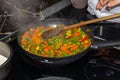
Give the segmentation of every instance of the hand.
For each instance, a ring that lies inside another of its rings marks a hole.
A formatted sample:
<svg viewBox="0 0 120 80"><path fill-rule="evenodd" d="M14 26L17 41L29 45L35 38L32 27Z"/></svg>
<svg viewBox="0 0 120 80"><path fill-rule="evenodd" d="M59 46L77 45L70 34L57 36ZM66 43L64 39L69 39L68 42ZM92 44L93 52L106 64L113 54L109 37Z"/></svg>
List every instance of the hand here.
<svg viewBox="0 0 120 80"><path fill-rule="evenodd" d="M101 10L106 4L108 8L111 8L116 6L120 4L120 0L99 0L99 1L96 7L97 10Z"/></svg>
<svg viewBox="0 0 120 80"><path fill-rule="evenodd" d="M85 8L87 4L88 1L86 0L71 0L71 2L74 8L81 9Z"/></svg>

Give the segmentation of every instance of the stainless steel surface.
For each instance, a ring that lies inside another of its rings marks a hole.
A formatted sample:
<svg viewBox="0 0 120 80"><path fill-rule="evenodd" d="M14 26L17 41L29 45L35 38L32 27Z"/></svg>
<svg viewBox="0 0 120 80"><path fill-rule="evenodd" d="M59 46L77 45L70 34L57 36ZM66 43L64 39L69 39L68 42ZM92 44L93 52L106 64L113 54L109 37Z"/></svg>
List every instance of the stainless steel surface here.
<svg viewBox="0 0 120 80"><path fill-rule="evenodd" d="M41 21L42 20L53 14L57 12L70 5L71 4L71 0L61 0L61 1L45 9L40 12L41 17Z"/></svg>
<svg viewBox="0 0 120 80"><path fill-rule="evenodd" d="M115 40L113 41L106 41L98 42L98 41L91 46L93 48L97 49L107 47L116 46L120 45L120 40Z"/></svg>
<svg viewBox="0 0 120 80"><path fill-rule="evenodd" d="M9 45L3 44L5 43L0 42L0 47L1 45L0 50L0 55L2 55L6 57L7 59L10 55L10 50L8 46Z"/></svg>
<svg viewBox="0 0 120 80"><path fill-rule="evenodd" d="M0 80L5 80L5 79L8 75L10 71L11 67L11 63L12 53L10 46L7 46L9 45L5 43L0 41L0 55L1 55L5 57L6 57L6 59L0 66ZM1 60L2 60L2 59L1 58Z"/></svg>
<svg viewBox="0 0 120 80"><path fill-rule="evenodd" d="M0 41L9 42L15 39L16 39L17 33L18 33L20 29L18 29L12 32L1 33L5 35L6 33L6 36L5 36L1 38L0 37Z"/></svg>
<svg viewBox="0 0 120 80"><path fill-rule="evenodd" d="M74 80L69 78L63 77L54 77L50 76L52 77L46 77L38 79L34 79L37 80Z"/></svg>
<svg viewBox="0 0 120 80"><path fill-rule="evenodd" d="M105 39L98 36L94 36L94 39L97 39L103 41L109 41ZM114 46L113 48L118 49L116 50L120 50L120 46ZM99 48L97 47L93 46L96 48Z"/></svg>

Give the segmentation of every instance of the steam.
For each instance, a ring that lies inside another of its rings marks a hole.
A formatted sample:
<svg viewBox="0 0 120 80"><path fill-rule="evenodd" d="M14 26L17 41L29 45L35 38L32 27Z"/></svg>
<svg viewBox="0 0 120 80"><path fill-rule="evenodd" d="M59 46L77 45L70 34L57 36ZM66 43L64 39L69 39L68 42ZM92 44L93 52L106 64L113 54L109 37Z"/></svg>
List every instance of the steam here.
<svg viewBox="0 0 120 80"><path fill-rule="evenodd" d="M41 1L43 0L0 0L0 4L2 4L0 6L2 10L3 11L7 11L9 18L9 23L13 25L9 27L15 26L12 28L16 28L15 29L20 27L24 27L22 26L33 22L34 22L34 21L36 17L36 13L39 12L40 7L41 5Z"/></svg>

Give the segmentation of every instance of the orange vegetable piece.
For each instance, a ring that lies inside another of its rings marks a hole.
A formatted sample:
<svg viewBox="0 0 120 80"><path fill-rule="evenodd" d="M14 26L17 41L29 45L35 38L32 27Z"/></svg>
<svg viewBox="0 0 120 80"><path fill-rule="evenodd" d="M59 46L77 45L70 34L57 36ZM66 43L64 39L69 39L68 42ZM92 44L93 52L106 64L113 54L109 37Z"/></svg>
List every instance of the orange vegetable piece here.
<svg viewBox="0 0 120 80"><path fill-rule="evenodd" d="M69 50L64 50L65 53L70 54L72 52Z"/></svg>
<svg viewBox="0 0 120 80"><path fill-rule="evenodd" d="M73 37L76 37L80 35L80 32L74 32Z"/></svg>
<svg viewBox="0 0 120 80"><path fill-rule="evenodd" d="M37 27L35 30L35 33L39 33L40 31L39 27L38 29Z"/></svg>
<svg viewBox="0 0 120 80"><path fill-rule="evenodd" d="M26 41L21 41L22 46L23 45L27 45L28 42Z"/></svg>
<svg viewBox="0 0 120 80"><path fill-rule="evenodd" d="M60 49L64 52L69 54L70 53L72 52L69 50L67 50L71 47L67 45L64 45L63 47L62 45Z"/></svg>
<svg viewBox="0 0 120 80"><path fill-rule="evenodd" d="M25 32L22 36L22 38L29 38L30 37L29 32Z"/></svg>
<svg viewBox="0 0 120 80"><path fill-rule="evenodd" d="M47 52L52 48L50 46L46 46L43 51L46 52Z"/></svg>
<svg viewBox="0 0 120 80"><path fill-rule="evenodd" d="M49 57L49 55L47 54L42 54L43 57Z"/></svg>
<svg viewBox="0 0 120 80"><path fill-rule="evenodd" d="M71 50L74 50L78 48L78 45L76 44L72 44Z"/></svg>
<svg viewBox="0 0 120 80"><path fill-rule="evenodd" d="M89 38L86 34L83 38L78 41L78 42L82 42L88 39Z"/></svg>
<svg viewBox="0 0 120 80"><path fill-rule="evenodd" d="M91 42L86 40L86 41L83 42L84 47L88 47L91 43Z"/></svg>

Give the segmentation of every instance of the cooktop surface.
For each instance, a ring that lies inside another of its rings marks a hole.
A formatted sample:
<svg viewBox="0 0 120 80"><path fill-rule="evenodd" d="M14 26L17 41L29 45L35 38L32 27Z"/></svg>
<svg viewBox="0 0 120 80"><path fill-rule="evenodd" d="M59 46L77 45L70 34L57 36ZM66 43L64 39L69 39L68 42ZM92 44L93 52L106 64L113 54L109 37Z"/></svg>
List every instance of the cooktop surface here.
<svg viewBox="0 0 120 80"><path fill-rule="evenodd" d="M78 60L77 61L70 64L55 68L46 69L42 68L39 68L32 64L31 63L28 59L27 62L24 56L23 56L19 46L18 47L17 40L15 39L8 44L11 46L12 46L13 52L12 64L12 68L10 73L8 77L8 80L102 80L100 79L109 80L120 80L119 73L120 75L120 66L119 64L115 64L105 60L100 57L101 56L96 55L98 50L96 50L92 49L88 51L86 55L82 58ZM120 28L118 27L113 26L109 28L109 26L104 28L101 36L100 33L101 32L95 32L96 30L100 31L100 27L95 26L95 28L93 29L95 33L94 34L99 37L106 40L110 40L118 39L120 38L115 38L113 35L118 36L119 30ZM116 49L112 49L113 51L111 52L115 52ZM95 41L97 41L96 38ZM113 34L111 35L109 34ZM114 37L114 39L112 38Z"/></svg>

